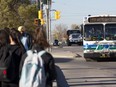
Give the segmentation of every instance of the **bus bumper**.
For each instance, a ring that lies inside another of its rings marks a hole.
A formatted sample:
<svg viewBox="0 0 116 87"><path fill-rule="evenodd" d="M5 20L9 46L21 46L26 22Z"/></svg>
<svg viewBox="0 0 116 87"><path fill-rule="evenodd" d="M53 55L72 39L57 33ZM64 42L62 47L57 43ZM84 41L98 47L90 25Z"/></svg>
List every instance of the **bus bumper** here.
<svg viewBox="0 0 116 87"><path fill-rule="evenodd" d="M116 58L116 52L111 52L113 53L84 53L84 58Z"/></svg>

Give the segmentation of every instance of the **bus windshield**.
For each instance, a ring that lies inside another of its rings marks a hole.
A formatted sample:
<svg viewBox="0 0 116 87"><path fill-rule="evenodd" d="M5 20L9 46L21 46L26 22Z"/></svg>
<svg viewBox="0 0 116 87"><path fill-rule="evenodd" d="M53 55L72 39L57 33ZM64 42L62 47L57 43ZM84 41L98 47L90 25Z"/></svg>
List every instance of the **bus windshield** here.
<svg viewBox="0 0 116 87"><path fill-rule="evenodd" d="M88 24L84 26L84 40L91 41L99 41L104 39L104 35L103 24Z"/></svg>
<svg viewBox="0 0 116 87"><path fill-rule="evenodd" d="M108 40L116 40L116 24L106 24L105 27L105 39Z"/></svg>

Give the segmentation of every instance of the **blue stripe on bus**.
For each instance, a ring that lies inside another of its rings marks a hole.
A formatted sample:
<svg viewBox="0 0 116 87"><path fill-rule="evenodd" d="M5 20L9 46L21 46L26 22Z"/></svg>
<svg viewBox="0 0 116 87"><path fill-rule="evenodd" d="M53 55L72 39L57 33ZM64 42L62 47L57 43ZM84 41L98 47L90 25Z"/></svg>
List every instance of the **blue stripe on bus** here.
<svg viewBox="0 0 116 87"><path fill-rule="evenodd" d="M98 46L94 44L92 45L84 45L84 48L96 48Z"/></svg>
<svg viewBox="0 0 116 87"><path fill-rule="evenodd" d="M102 45L95 45L97 44L90 45L86 44L88 45L84 45L84 49L94 49L98 46L101 46L103 48L107 48L105 49L109 48L114 49L112 48L116 49L116 45L110 45L106 44Z"/></svg>

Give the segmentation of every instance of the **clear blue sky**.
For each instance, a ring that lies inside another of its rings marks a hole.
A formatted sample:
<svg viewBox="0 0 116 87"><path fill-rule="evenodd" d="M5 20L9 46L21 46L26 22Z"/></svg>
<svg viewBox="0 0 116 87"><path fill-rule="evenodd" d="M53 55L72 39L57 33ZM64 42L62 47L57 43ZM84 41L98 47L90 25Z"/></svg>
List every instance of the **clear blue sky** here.
<svg viewBox="0 0 116 87"><path fill-rule="evenodd" d="M84 17L90 14L91 15L107 14L116 15L116 0L52 0L55 2L53 3L52 4L52 9L55 9L60 11L61 13L61 17L60 19L56 21L52 21L52 26L54 29L54 26L60 24L64 24L68 26L70 29L71 24L78 24L76 25L82 24L83 18Z"/></svg>

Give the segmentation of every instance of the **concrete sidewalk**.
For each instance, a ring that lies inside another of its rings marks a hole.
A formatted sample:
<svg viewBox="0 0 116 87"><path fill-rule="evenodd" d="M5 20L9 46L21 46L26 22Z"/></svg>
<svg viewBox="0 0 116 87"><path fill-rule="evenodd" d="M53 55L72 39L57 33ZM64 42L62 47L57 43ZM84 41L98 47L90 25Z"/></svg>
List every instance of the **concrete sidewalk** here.
<svg viewBox="0 0 116 87"><path fill-rule="evenodd" d="M64 51L66 52L49 52L53 55L51 56L58 58L56 57L61 58L66 58L64 57L69 58L73 58L77 55L76 54L69 51Z"/></svg>

